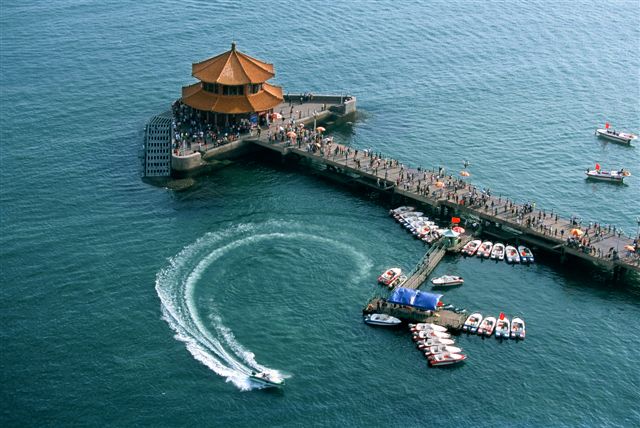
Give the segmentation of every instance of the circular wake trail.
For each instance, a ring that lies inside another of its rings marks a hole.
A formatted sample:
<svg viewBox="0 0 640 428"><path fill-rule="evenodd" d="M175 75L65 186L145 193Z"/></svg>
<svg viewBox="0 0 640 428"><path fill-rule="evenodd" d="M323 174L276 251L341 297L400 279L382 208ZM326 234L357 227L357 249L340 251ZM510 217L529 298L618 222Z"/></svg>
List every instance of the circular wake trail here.
<svg viewBox="0 0 640 428"><path fill-rule="evenodd" d="M194 358L242 390L246 390L261 387L251 383L248 377L251 371L267 371L283 377L278 371L261 365L255 359L255 355L238 342L231 329L225 326L219 313L213 313L207 321L214 328L210 330L199 315L194 296L198 283L205 271L215 262L230 252L246 245L254 245L260 241L280 239L295 239L307 241L314 241L330 245L348 254L354 259L359 267L356 280L366 275L371 266L370 260L350 246L341 242L305 233L297 232L252 234L258 227L250 224L245 224L223 232L206 234L195 242L187 246L175 256L169 259L169 266L161 270L156 277L156 290L161 302L163 317L176 334L175 338L185 343L188 350Z"/></svg>

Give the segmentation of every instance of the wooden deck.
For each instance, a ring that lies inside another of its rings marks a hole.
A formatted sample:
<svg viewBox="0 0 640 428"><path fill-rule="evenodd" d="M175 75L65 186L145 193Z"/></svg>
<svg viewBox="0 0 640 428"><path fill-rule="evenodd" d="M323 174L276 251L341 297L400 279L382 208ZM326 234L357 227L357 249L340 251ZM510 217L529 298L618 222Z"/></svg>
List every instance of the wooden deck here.
<svg viewBox="0 0 640 428"><path fill-rule="evenodd" d="M408 277L408 278L401 286L405 288L416 289L420 287L442 259L446 253L446 249L437 243L434 246L430 247L428 251Z"/></svg>
<svg viewBox="0 0 640 428"><path fill-rule="evenodd" d="M382 313L390 315L407 322L420 323L424 322L437 324L446 328L452 332L459 332L462 328L467 316L466 314L459 314L455 312L447 310L427 311L408 306L399 305L387 303L383 298L377 297L373 297L367 304L363 310L363 315L371 313Z"/></svg>
<svg viewBox="0 0 640 428"><path fill-rule="evenodd" d="M382 192L389 192L405 198L410 203L417 203L441 210L452 216L472 218L495 225L510 235L517 242L558 254L563 258L567 255L577 257L614 272L614 278L621 272L628 270L640 271L640 255L624 250L625 246L633 246L633 240L610 229L581 228L586 232L583 239L589 239L588 247L579 247L567 241L572 229L581 227L575 219L567 219L559 216L551 210L517 203L504 197L486 194L462 178L442 175L437 169L411 168L388 158L380 158L374 154L360 149L329 144L313 151L299 143L294 144L290 141L278 142L269 142L264 135L260 138L255 138L254 143L270 150L278 152L285 156L295 155L325 165L328 171L344 177L346 182L356 182Z"/></svg>

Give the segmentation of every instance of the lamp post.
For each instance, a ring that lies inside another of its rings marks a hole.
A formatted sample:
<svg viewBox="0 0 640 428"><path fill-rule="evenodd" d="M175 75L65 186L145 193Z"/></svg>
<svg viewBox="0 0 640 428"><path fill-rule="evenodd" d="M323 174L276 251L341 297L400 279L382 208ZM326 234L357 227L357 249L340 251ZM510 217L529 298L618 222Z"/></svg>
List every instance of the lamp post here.
<svg viewBox="0 0 640 428"><path fill-rule="evenodd" d="M638 216L637 215L636 220L638 226L636 236L636 238L640 239L640 216Z"/></svg>

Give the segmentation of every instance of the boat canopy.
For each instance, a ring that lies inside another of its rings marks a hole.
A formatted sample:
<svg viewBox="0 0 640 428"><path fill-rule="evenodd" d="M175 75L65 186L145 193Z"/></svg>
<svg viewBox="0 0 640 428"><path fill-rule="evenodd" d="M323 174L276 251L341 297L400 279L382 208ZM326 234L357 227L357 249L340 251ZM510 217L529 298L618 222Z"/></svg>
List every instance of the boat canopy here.
<svg viewBox="0 0 640 428"><path fill-rule="evenodd" d="M442 295L443 294L435 294L401 287L397 287L387 300L390 303L412 306L420 309L429 310L435 310Z"/></svg>

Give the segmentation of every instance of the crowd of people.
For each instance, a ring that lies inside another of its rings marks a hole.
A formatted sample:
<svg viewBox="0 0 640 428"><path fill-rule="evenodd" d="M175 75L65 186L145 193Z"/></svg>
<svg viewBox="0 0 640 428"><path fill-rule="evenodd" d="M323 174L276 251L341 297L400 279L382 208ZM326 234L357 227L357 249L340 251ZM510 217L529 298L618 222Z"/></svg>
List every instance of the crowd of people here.
<svg viewBox="0 0 640 428"><path fill-rule="evenodd" d="M249 133L252 129L252 125L248 119L241 119L236 123L232 123L222 127L208 121L201 111L192 108L178 100L172 104L173 123L172 124L173 133L172 140L172 145L174 152L189 150L196 148L206 150L210 148L217 147L235 141L243 134Z"/></svg>
<svg viewBox="0 0 640 428"><path fill-rule="evenodd" d="M620 239L622 232L613 225L603 225L596 223L591 223L583 229L583 235L577 236L569 234L573 227L580 229L582 222L572 217L569 223L559 221L558 213L536 210L535 202L520 204L501 196L493 197L490 189L479 189L461 178L445 174L444 168L428 170L420 167L414 169L408 168L399 161L368 149L362 150L335 143L333 139L321 138L321 134L301 127L296 128L293 123L286 128L281 128L277 135L269 137L271 141L283 141L287 145L295 145L317 155L339 161L375 176L379 187L383 188L394 187L413 192L425 197L443 198L466 206L480 208L497 216L510 217L517 223L544 235L564 240L570 247L579 249L593 256L608 259L616 259L620 255L614 247L605 252L594 244L608 236L617 235ZM637 238L634 244L635 251L629 253L637 254ZM390 169L394 169L395 178L391 179Z"/></svg>

